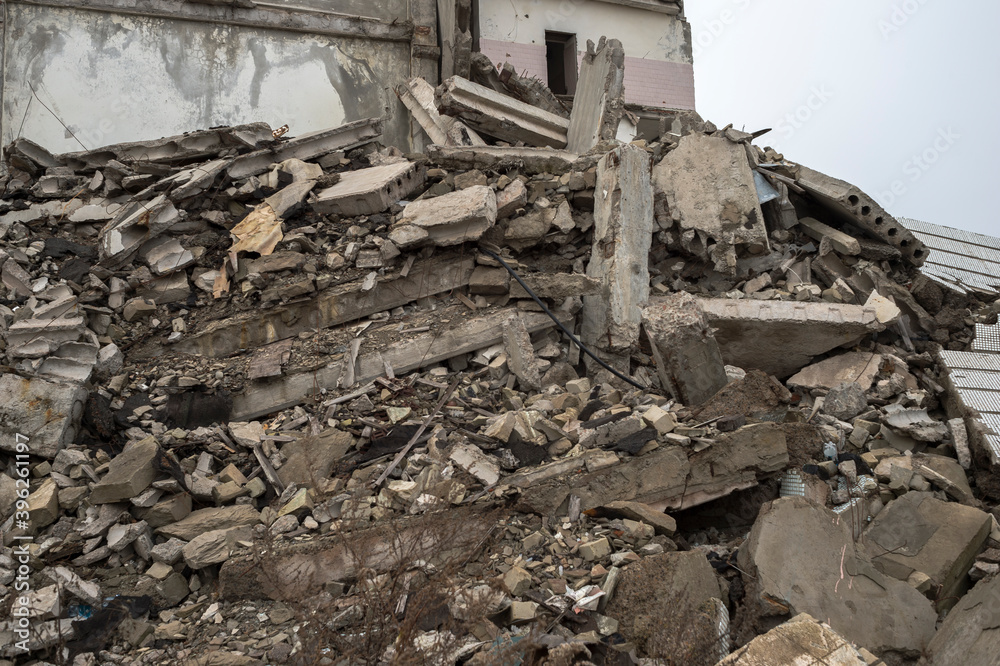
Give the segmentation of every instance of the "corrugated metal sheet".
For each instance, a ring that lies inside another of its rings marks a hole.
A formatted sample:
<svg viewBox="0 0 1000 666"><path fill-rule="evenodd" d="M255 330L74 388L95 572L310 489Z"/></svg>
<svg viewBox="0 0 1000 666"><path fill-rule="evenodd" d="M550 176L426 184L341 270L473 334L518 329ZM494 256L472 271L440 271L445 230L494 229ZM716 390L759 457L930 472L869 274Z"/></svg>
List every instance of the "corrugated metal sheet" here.
<svg viewBox="0 0 1000 666"><path fill-rule="evenodd" d="M985 430L1000 433L1000 353L941 351L940 355L949 372L949 376L965 408L978 412L977 420ZM1000 464L1000 436L989 435L985 437L994 464Z"/></svg>
<svg viewBox="0 0 1000 666"><path fill-rule="evenodd" d="M1000 353L1000 325L992 325L976 324L975 329L975 339L972 346L973 351L977 352L996 353Z"/></svg>
<svg viewBox="0 0 1000 666"><path fill-rule="evenodd" d="M906 218L899 218L900 222L931 250L921 271L927 276L948 286L963 292L973 289L1000 293L1000 238L980 234Z"/></svg>

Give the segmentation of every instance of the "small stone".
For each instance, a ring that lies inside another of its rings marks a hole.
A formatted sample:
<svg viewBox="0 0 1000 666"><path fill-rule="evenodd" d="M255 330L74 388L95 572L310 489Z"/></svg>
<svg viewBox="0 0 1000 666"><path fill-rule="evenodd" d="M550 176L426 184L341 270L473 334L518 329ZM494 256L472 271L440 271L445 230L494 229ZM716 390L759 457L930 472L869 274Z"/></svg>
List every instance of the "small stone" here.
<svg viewBox="0 0 1000 666"><path fill-rule="evenodd" d="M580 556L589 561L594 561L603 559L611 554L611 545L606 536L597 540L583 544L579 548Z"/></svg>
<svg viewBox="0 0 1000 666"><path fill-rule="evenodd" d="M515 566L503 575L502 581L509 594L515 597L519 597L528 591L532 585L532 581L531 574L522 568Z"/></svg>

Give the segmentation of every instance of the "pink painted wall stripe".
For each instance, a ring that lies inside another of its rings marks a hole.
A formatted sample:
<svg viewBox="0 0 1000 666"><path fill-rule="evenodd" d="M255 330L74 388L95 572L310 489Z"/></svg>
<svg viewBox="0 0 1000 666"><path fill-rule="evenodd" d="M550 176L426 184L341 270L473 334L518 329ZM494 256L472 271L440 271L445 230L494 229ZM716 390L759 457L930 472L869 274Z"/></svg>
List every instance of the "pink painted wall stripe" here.
<svg viewBox="0 0 1000 666"><path fill-rule="evenodd" d="M648 106L681 109L696 109L693 65L626 57L625 70L625 90L626 102ZM479 49L495 63L511 62L517 72L535 76L547 84L547 71L544 45L523 44L481 39ZM577 58L582 59L582 51Z"/></svg>

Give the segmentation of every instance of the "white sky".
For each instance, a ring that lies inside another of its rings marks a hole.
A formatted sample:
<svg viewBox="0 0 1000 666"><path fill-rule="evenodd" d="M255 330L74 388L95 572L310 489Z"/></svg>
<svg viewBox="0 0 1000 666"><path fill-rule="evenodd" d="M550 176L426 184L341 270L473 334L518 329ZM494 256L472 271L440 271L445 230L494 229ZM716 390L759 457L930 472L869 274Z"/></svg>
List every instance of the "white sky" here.
<svg viewBox="0 0 1000 666"><path fill-rule="evenodd" d="M857 185L895 215L998 236L997 195L1000 189L1000 32L1000 3L995 0L686 0L685 7L695 45L696 104L701 115L721 127L729 123L748 132L770 127L774 130L756 141L759 146L772 145L787 158Z"/></svg>

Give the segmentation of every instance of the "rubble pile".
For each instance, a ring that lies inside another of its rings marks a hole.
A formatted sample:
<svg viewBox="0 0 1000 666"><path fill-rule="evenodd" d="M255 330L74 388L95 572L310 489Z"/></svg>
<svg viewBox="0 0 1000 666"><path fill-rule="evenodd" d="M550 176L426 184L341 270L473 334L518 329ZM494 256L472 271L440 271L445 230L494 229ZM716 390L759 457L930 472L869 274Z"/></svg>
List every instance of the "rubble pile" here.
<svg viewBox="0 0 1000 666"><path fill-rule="evenodd" d="M572 111L538 82L472 60L477 82L453 76L437 88L416 78L397 91L434 145L417 155L379 144L381 120L371 119L291 139L260 123L56 156L24 138L6 147L0 206L0 326L5 364L0 375L0 593L11 614L0 626L0 663L161 664L367 663L698 664L959 664L968 654L995 655L1000 529L992 473L945 387L938 351L970 349L976 326L997 323L996 294L949 290L919 273L928 252L913 234L862 192L753 143L760 137L688 115L655 138L621 143L623 50L615 39L588 46ZM19 635L18 604L28 608L30 637Z"/></svg>

